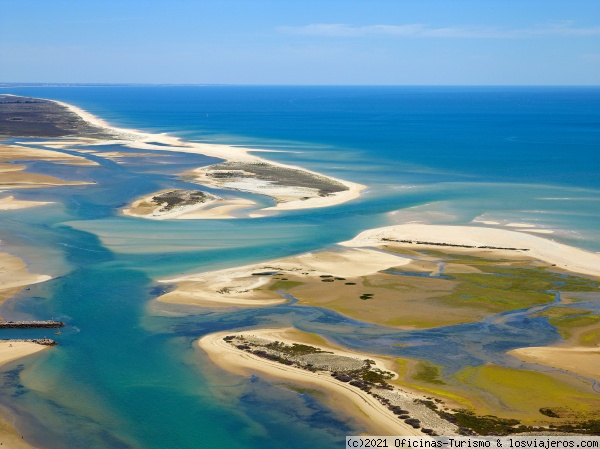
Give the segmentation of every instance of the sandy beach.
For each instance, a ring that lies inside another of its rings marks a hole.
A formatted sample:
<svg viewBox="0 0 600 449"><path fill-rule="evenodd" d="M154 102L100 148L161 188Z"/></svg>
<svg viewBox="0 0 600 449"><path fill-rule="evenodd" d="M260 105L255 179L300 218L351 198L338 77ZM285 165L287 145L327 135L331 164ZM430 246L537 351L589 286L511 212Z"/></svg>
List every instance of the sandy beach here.
<svg viewBox="0 0 600 449"><path fill-rule="evenodd" d="M48 349L50 347L31 342L19 341L0 341L0 365L3 365L17 359Z"/></svg>
<svg viewBox="0 0 600 449"><path fill-rule="evenodd" d="M0 366L13 361L48 349L49 347L30 342L14 341L0 341ZM13 422L14 419L7 410L0 409L0 442L3 448L18 449L32 449L34 447L26 443L21 437Z"/></svg>
<svg viewBox="0 0 600 449"><path fill-rule="evenodd" d="M46 100L65 108L91 126L93 133L105 133L108 137L100 140L96 139L95 144L118 144L137 149L181 152L199 154L224 159L227 163L244 164L248 167L254 165L267 166L271 176L267 181L256 176L243 176L233 179L218 179L214 177L214 168L204 166L185 175L195 178L199 182L225 189L242 191L270 196L276 199L277 205L263 209L266 213L280 211L333 206L358 198L365 186L355 183L327 176L299 167L266 160L253 154L254 149L225 145L184 141L179 138L165 134L151 134L129 129L113 127L87 111L70 104L53 100ZM341 186L338 190L325 194L317 189L306 187L306 181L296 186L287 175L294 171L297 176L332 185ZM70 148L78 141L90 146L90 135L73 136L69 135L61 146L60 142L51 141L53 148ZM192 216L196 219L219 217L209 213ZM228 203L226 213L235 209ZM252 217L262 216L262 212L255 212ZM227 218L236 218L232 214ZM128 215L135 215L129 210Z"/></svg>
<svg viewBox="0 0 600 449"><path fill-rule="evenodd" d="M451 226L411 224L372 229L363 232L351 240L340 244L352 247L365 247L380 246L386 244L393 244L393 240L402 240L426 242L433 243L433 248L437 245L463 245L477 248L464 248L469 251L492 251L506 254L507 251L495 249L477 247L485 247L516 248L508 253L519 254L544 261L554 265L558 268L578 273L600 276L600 255L556 242L552 240L520 232L486 227L464 226ZM461 247L452 247L452 250L460 251ZM427 246L425 242L422 246Z"/></svg>
<svg viewBox="0 0 600 449"><path fill-rule="evenodd" d="M140 199L133 202L129 207L122 210L123 215L146 218L155 220L178 219L229 219L238 218L236 214L257 204L253 201L239 198L231 199L226 199L203 192L205 197L203 202L195 202L185 203L183 201L172 208L165 210L164 205L161 201L155 198L162 193L170 193L166 190Z"/></svg>
<svg viewBox="0 0 600 449"><path fill-rule="evenodd" d="M14 210L41 206L53 203L49 202L44 202L21 200L16 199L12 194L8 196L0 198L0 210ZM0 189L0 195L3 193Z"/></svg>
<svg viewBox="0 0 600 449"><path fill-rule="evenodd" d="M207 305L218 303L225 305L263 306L279 304L286 301L276 290L262 288L278 277L300 275L318 279L322 276L352 277L371 274L390 267L408 264L410 260L400 256L370 249L360 248L352 248L334 252L330 251L311 253L228 269L189 275L159 281L165 283L177 283L177 289L158 298L159 301L184 304Z"/></svg>
<svg viewBox="0 0 600 449"><path fill-rule="evenodd" d="M224 341L223 337L230 335L249 335L258 336L269 339L294 343L284 337L285 331L279 330L255 330L241 333L237 332L222 332L208 335L198 340L198 346L205 351L213 362L222 368L238 374L245 375L255 372L277 380L284 380L311 386L326 392L330 398L331 403L339 410L355 418L365 426L369 434L376 435L424 435L420 431L403 422L375 398L361 390L333 378L329 373L319 372L312 372L270 361L237 349ZM343 354L358 358L373 358L362 354L344 352ZM334 350L335 354L343 355L341 351Z"/></svg>
<svg viewBox="0 0 600 449"><path fill-rule="evenodd" d="M86 185L90 182L72 181L67 181L51 176L26 171L27 165L20 163L10 163L14 161L49 161L61 164L80 166L86 166L97 165L97 163L78 156L63 153L56 151L23 147L16 145L10 145L0 144L0 189L6 190L10 189L37 188L70 185ZM11 200L4 202L0 199L0 203L4 203L7 205L6 209L11 208L16 208L18 204Z"/></svg>
<svg viewBox="0 0 600 449"><path fill-rule="evenodd" d="M46 275L28 273L26 263L20 258L5 252L0 251L0 303L13 296L27 286L33 284L43 282L52 278Z"/></svg>
<svg viewBox="0 0 600 449"><path fill-rule="evenodd" d="M523 361L551 367L577 374L600 382L600 347L579 347L557 346L548 346L546 347L531 347L515 349L507 353Z"/></svg>

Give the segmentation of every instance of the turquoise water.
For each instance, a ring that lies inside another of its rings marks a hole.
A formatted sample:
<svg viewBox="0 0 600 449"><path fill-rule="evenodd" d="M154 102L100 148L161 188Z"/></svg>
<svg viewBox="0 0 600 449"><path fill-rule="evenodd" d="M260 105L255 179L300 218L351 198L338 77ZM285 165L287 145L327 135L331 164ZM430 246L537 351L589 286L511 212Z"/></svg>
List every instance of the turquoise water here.
<svg viewBox="0 0 600 449"><path fill-rule="evenodd" d="M362 431L357 423L339 415L311 397L256 378L244 378L221 372L192 346L197 337L213 331L256 326L290 325L316 332L355 348L426 358L451 368L501 359L502 352L517 346L548 344L560 338L544 319L531 320L521 312L471 325L408 333L355 322L329 311L290 304L257 310L199 309L155 304L152 300L163 287L154 282L164 276L226 267L318 249L346 239L367 228L413 220L449 224L468 224L475 218L531 223L557 231L550 237L594 251L600 251L600 88L516 88L200 87L93 87L8 89L10 93L62 100L80 106L115 125L178 135L186 139L240 145L282 151L262 155L368 185L366 195L350 203L330 208L290 212L263 219L155 222L119 216L117 210L140 195L164 188L193 186L177 179L176 173L215 161L208 157L161 152L154 158L129 158L126 165L91 156L100 166L76 168L38 162L31 169L67 178L97 182L91 186L19 191L20 197L57 202L44 208L0 213L0 237L4 245L23 256L34 271L53 274L57 278L24 292L2 308L3 317L56 317L68 322L56 348L20 366L18 362L6 367L0 402L18 414L21 432L40 447L233 448L340 447L345 435ZM14 335L40 336L39 331L17 331ZM400 342L413 344L407 350L392 346ZM473 339L483 346L474 349Z"/></svg>

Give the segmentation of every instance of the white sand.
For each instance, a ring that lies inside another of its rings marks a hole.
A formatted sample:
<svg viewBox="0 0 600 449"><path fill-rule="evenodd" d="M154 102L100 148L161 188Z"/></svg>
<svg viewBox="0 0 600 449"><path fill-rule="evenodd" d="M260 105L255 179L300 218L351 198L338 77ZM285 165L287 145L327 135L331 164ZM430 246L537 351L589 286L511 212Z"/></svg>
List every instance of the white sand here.
<svg viewBox="0 0 600 449"><path fill-rule="evenodd" d="M177 289L158 298L159 301L184 304L205 305L216 303L227 305L261 306L278 304L286 301L275 292L259 289L272 281L272 275L253 275L253 273L275 272L286 273L307 273L311 276L331 275L341 277L365 276L387 268L400 266L410 263L410 259L376 250L361 248L352 248L340 251L311 253L228 269L189 275L159 281L167 283L177 283Z"/></svg>
<svg viewBox="0 0 600 449"><path fill-rule="evenodd" d="M267 360L237 349L222 340L225 335L258 335L276 340L283 341L281 330L254 330L242 333L236 332L222 332L208 335L198 340L198 346L207 352L212 361L223 368L239 374L247 374L253 372L258 372L273 378L287 380L297 383L310 385L326 391L330 399L333 399L337 409L344 411L364 423L371 435L423 435L418 429L414 429L399 419L375 398L359 389L334 379L329 373L320 372L313 373L299 368L291 367ZM351 356L364 359L373 357L362 354L352 353ZM336 355L349 355L349 353L335 350Z"/></svg>
<svg viewBox="0 0 600 449"><path fill-rule="evenodd" d="M0 210L14 210L27 208L41 206L49 204L52 204L52 202L42 202L22 200L18 200L14 198L15 197L11 195L6 197L0 198Z"/></svg>
<svg viewBox="0 0 600 449"><path fill-rule="evenodd" d="M0 341L0 365L3 365L12 361L44 350L50 347L31 342L11 341Z"/></svg>
<svg viewBox="0 0 600 449"><path fill-rule="evenodd" d="M93 125L108 129L119 136L115 141L101 141L102 144L111 143L119 143L132 148L151 150L169 151L201 154L231 161L265 163L278 167L294 169L321 176L324 175L299 167L266 160L252 154L256 149L214 144L183 141L179 138L163 134L149 134L134 130L112 127L102 120L85 110L69 104L56 101L61 105L78 115L84 120ZM362 190L367 188L360 184L325 176L330 179L341 183L349 189L326 197L315 196L313 191L309 199L301 200L306 195L303 190L292 186L286 189L281 196L287 199L273 207L265 209L276 211L326 207L343 203L359 197ZM245 183L243 190L248 192L269 195L260 184ZM225 185L224 188L236 188ZM152 142L158 143L163 145L156 145Z"/></svg>
<svg viewBox="0 0 600 449"><path fill-rule="evenodd" d="M27 267L23 260L13 255L0 251L0 298L2 290L11 290L33 284L43 282L52 278L50 276L37 274L32 274L27 271Z"/></svg>
<svg viewBox="0 0 600 449"><path fill-rule="evenodd" d="M137 208L144 203L149 204L154 204L153 197L162 192L156 192L151 195L137 200L128 208L123 209L122 213L127 216L140 217L156 220L177 219L228 219L239 218L235 213L256 205L254 201L240 198L232 199L224 199L220 197L214 196L209 201L185 206L178 206L169 211L164 212L160 210L162 206L157 204L150 212L150 208L143 208L145 212L140 212Z"/></svg>
<svg viewBox="0 0 600 449"><path fill-rule="evenodd" d="M33 449L33 447L24 441L13 423L14 419L7 410L0 409L0 439L1 447L9 449ZM49 347L30 342L20 342L0 341L0 366L10 362L48 349Z"/></svg>
<svg viewBox="0 0 600 449"><path fill-rule="evenodd" d="M559 347L550 346L546 347L531 347L515 349L507 353L523 361L544 365L571 372L600 381L600 347Z"/></svg>
<svg viewBox="0 0 600 449"><path fill-rule="evenodd" d="M507 247L528 249L528 251L511 251L511 253L523 255L545 261L565 270L596 276L600 276L600 254L588 252L581 249L558 243L551 240L521 232L492 228L481 227L408 224L380 228L364 231L352 240L341 244L345 246L358 247L378 246L389 243L382 240L382 238L401 240L416 240L437 243L443 243L457 245ZM457 250L461 248L450 247L445 249Z"/></svg>

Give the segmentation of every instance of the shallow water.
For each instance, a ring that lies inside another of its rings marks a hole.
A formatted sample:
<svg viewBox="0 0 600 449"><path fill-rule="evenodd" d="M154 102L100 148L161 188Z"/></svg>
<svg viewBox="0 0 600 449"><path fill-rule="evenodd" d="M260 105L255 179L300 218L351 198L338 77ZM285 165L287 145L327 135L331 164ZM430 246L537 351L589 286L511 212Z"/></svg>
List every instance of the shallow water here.
<svg viewBox="0 0 600 449"><path fill-rule="evenodd" d="M2 308L3 317L63 318L69 325L57 339L61 345L17 369L19 362L6 367L0 401L18 413L23 434L43 447L216 447L339 447L345 435L361 431L357 424L329 410L309 395L288 390L256 378L246 379L221 372L192 346L196 338L209 332L257 326L293 325L357 349L420 358L445 366L449 372L489 361L511 363L502 353L515 347L550 344L561 338L545 318L531 318L526 310L497 314L480 323L408 332L357 322L331 311L289 304L255 310L203 309L151 304L158 291L156 279L190 272L223 268L315 250L351 238L363 229L416 219L433 223L468 224L475 218L529 223L556 231L551 238L600 252L598 153L600 89L417 88L85 87L10 89L11 93L59 99L80 106L117 125L157 132L169 131L189 139L291 151L287 153L263 153L264 157L305 167L370 186L361 199L332 208L297 211L259 219L190 221L152 221L120 216L117 210L139 196L164 188L198 186L177 180L176 173L215 161L202 156L157 152L157 158L127 158L124 164L86 155L101 164L96 167L71 167L42 162L32 163L32 170L78 180L95 181L96 185L19 191L19 197L57 202L44 208L0 213L0 240L24 257L34 271L59 277L25 291ZM101 151L131 151L106 145ZM14 333L40 337L39 330ZM246 194L266 205L272 200ZM174 312L163 316L152 314L155 310ZM590 297L590 304L597 308L598 297Z"/></svg>

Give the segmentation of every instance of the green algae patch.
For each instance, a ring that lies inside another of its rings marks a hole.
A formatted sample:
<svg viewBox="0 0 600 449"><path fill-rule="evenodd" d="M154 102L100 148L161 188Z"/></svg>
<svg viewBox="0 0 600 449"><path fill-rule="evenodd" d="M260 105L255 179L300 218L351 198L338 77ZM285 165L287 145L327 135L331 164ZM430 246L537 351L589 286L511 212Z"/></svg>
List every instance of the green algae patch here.
<svg viewBox="0 0 600 449"><path fill-rule="evenodd" d="M590 347L595 347L600 345L600 328L595 328L580 333L578 343L583 346Z"/></svg>
<svg viewBox="0 0 600 449"><path fill-rule="evenodd" d="M429 362L419 361L416 367L416 372L413 376L413 379L419 381L432 384L444 385L446 384L443 380L441 376L441 369L437 366Z"/></svg>
<svg viewBox="0 0 600 449"><path fill-rule="evenodd" d="M590 418L597 415L600 411L600 397L591 390L587 384L577 382L561 374L548 374L536 371L512 369L490 364L482 366L465 368L454 375L454 379L459 383L473 390L473 394L483 398L478 407L477 413L509 416L531 422L537 422L544 421L547 417L540 413L540 409L550 409L562 418L569 419L579 419Z"/></svg>
<svg viewBox="0 0 600 449"><path fill-rule="evenodd" d="M531 316L537 317L538 316L547 317L550 324L554 326L561 335L564 340L568 340L575 336L580 330L600 324L600 317L591 310L572 307L552 307ZM586 332L582 332L578 339L585 345L593 345L599 336L600 329L592 329Z"/></svg>
<svg viewBox="0 0 600 449"><path fill-rule="evenodd" d="M268 288L268 290L274 291L283 290L287 290L297 286L303 285L305 283L301 282L286 280L276 280L276 282L272 283Z"/></svg>

